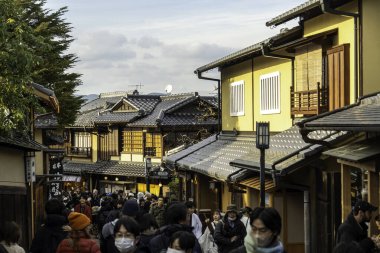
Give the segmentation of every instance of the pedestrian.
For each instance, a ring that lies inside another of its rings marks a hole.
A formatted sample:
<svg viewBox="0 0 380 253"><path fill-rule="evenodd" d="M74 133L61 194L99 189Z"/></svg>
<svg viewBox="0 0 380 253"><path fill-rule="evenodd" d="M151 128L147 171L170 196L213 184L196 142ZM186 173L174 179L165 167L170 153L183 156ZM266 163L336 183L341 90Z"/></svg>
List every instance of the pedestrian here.
<svg viewBox="0 0 380 253"><path fill-rule="evenodd" d="M6 221L4 224L0 225L0 252L9 253L25 253L25 250L20 246L18 244L19 241L21 236L21 232L20 228L16 222L12 221Z"/></svg>
<svg viewBox="0 0 380 253"><path fill-rule="evenodd" d="M165 219L168 225L165 226L159 229L156 236L150 240L149 247L152 253L158 253L162 250L167 250L170 244L170 239L175 232L180 231L184 231L192 233L192 228L187 223L187 209L184 203L173 203L168 206ZM196 241L192 253L200 253L202 252L198 241Z"/></svg>
<svg viewBox="0 0 380 253"><path fill-rule="evenodd" d="M251 228L250 223L250 214L252 211L252 210L249 206L245 207L240 210L241 216L241 220L245 226L248 234L248 232L249 232Z"/></svg>
<svg viewBox="0 0 380 253"><path fill-rule="evenodd" d="M364 253L363 249L360 246L357 242L353 241L352 241L349 243L342 242L335 246L333 253Z"/></svg>
<svg viewBox="0 0 380 253"><path fill-rule="evenodd" d="M194 202L190 201L187 201L185 204L187 208L187 221L189 226L193 227L193 229L192 231L196 238L199 239L202 235L202 224L197 214L194 213L195 209L195 207Z"/></svg>
<svg viewBox="0 0 380 253"><path fill-rule="evenodd" d="M33 240L30 248L29 253L48 253L55 252L60 242L66 238L68 233L66 227L68 224L67 216L62 213L65 208L64 203L56 199L51 199L46 202L45 206L46 218L45 222L37 231Z"/></svg>
<svg viewBox="0 0 380 253"><path fill-rule="evenodd" d="M106 248L107 253L132 253L139 251L143 251L142 249L137 247L137 239L139 235L140 229L138 223L132 218L124 216L124 217L119 218L115 225L113 233L114 235L107 239ZM149 250L146 246L145 252L149 252Z"/></svg>
<svg viewBox="0 0 380 253"><path fill-rule="evenodd" d="M92 212L91 207L87 204L87 200L86 195L82 194L79 200L80 203L78 204L74 207L74 211L80 213L85 214L91 221L92 219Z"/></svg>
<svg viewBox="0 0 380 253"><path fill-rule="evenodd" d="M338 244L341 242L350 243L351 241L355 241L359 243L360 247L364 250L365 253L370 252L375 248L375 244L368 236L368 227L365 222L370 222L372 218L372 212L377 210L377 208L366 201L358 200L355 205L352 211L348 216L346 220L340 225L337 232L336 243Z"/></svg>
<svg viewBox="0 0 380 253"><path fill-rule="evenodd" d="M166 253L189 253L193 252L193 248L195 247L196 239L194 235L192 233L184 231L178 231L173 234L170 240L168 249L167 249Z"/></svg>
<svg viewBox="0 0 380 253"><path fill-rule="evenodd" d="M157 223L155 219L152 214L144 213L146 214L141 215L136 218L137 223L139 224L140 230L141 231L138 243L138 246L149 246L149 243L151 239L155 236L158 229L159 228Z"/></svg>
<svg viewBox="0 0 380 253"><path fill-rule="evenodd" d="M236 207L237 206L233 204L228 206L225 216L223 218L222 222L218 223L215 229L214 238L217 244L219 253L227 253L243 245L244 239L247 233L244 224L240 221L240 217L238 217L238 213Z"/></svg>
<svg viewBox="0 0 380 253"><path fill-rule="evenodd" d="M158 202L153 203L151 206L149 213L153 215L159 227L162 227L165 223L165 208L164 201L162 197L159 197L157 201Z"/></svg>
<svg viewBox="0 0 380 253"><path fill-rule="evenodd" d="M206 226L206 228L203 234L200 238L199 241L201 248L204 251L202 252L216 253L218 252L218 248L216 242L215 244L214 235L216 225L220 222L221 218L221 213L218 209L213 212L213 222L208 219L205 220Z"/></svg>
<svg viewBox="0 0 380 253"><path fill-rule="evenodd" d="M89 232L91 228L91 220L85 215L81 213L75 212L71 212L68 217L69 223L70 228L73 230L69 232L69 238L63 240L59 245L56 252L59 253L101 253L98 245L95 240L92 240Z"/></svg>
<svg viewBox="0 0 380 253"><path fill-rule="evenodd" d="M268 253L266 252L275 253L284 253L284 249L283 245L280 240L279 236L281 232L282 224L281 217L276 209L270 207L266 208L262 207L256 207L252 212L250 216L251 228L250 232L247 235L244 240L244 245L233 251L230 253Z"/></svg>

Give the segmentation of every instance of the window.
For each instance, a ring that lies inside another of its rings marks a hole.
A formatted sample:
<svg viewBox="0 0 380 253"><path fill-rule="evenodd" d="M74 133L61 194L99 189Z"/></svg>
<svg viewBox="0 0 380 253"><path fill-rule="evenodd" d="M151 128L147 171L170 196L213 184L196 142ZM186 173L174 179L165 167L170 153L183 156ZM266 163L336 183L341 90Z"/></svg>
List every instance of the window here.
<svg viewBox="0 0 380 253"><path fill-rule="evenodd" d="M140 129L140 131L136 130L127 130L123 132L123 151L127 152L136 153L141 153L142 155L143 141L143 133Z"/></svg>
<svg viewBox="0 0 380 253"><path fill-rule="evenodd" d="M91 134L87 132L75 132L74 135L74 147L82 148L86 148L91 147Z"/></svg>
<svg viewBox="0 0 380 253"><path fill-rule="evenodd" d="M264 75L260 75L260 110L261 114L269 114L280 113L280 72L275 72Z"/></svg>
<svg viewBox="0 0 380 253"><path fill-rule="evenodd" d="M239 116L244 115L244 81L237 81L239 82L235 82L231 83L230 88L230 116Z"/></svg>
<svg viewBox="0 0 380 253"><path fill-rule="evenodd" d="M161 145L161 134L159 133L146 133L146 140L145 149L145 153L147 156L160 157L161 157L162 150Z"/></svg>

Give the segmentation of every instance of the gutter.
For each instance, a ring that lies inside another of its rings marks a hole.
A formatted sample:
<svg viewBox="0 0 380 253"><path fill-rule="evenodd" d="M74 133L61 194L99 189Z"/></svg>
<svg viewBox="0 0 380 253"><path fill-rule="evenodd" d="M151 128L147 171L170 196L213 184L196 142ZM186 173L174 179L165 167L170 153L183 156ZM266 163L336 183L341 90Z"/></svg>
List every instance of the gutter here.
<svg viewBox="0 0 380 253"><path fill-rule="evenodd" d="M221 81L220 79L205 77L202 76L202 72L198 70L197 70L193 72L196 74L197 74L198 78L200 79L212 81L216 81L218 85L218 133L222 132L221 131L222 126L221 111Z"/></svg>
<svg viewBox="0 0 380 253"><path fill-rule="evenodd" d="M355 74L355 93L354 95L355 99L359 98L362 94L362 87L358 87L363 82L361 81L359 82L358 59L361 58L360 53L358 50L358 42L361 49L362 45L362 38L360 30L358 24L361 24L361 12L359 7L361 6L361 1L359 0L358 5L358 9L359 13L353 13L339 10L335 9L330 6L331 2L331 0L320 0L321 9L323 13L327 13L335 15L345 16L354 18L354 33L355 39L354 37L355 42L354 47L355 56L354 60L355 68L354 70ZM360 79L362 79L362 76L360 72ZM362 62L359 63L362 65Z"/></svg>

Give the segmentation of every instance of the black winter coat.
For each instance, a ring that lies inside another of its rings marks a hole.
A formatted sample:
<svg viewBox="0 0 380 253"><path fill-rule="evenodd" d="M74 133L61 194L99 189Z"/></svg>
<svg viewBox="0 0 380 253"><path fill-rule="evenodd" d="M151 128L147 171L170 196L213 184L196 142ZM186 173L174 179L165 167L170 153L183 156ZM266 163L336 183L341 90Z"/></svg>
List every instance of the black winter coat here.
<svg viewBox="0 0 380 253"><path fill-rule="evenodd" d="M344 222L344 223L339 226L337 233L336 243L345 242L350 243L348 242L354 241L358 242L361 247L364 251L365 252L371 252L375 247L375 245L373 241L369 238L368 239L367 233L368 227L364 222L360 224L356 221L352 213L351 213Z"/></svg>
<svg viewBox="0 0 380 253"><path fill-rule="evenodd" d="M61 215L48 215L45 223L36 233L29 251L31 253L49 253L56 252L56 250L61 241L67 237L67 232L63 231L63 226L67 224L67 218Z"/></svg>
<svg viewBox="0 0 380 253"><path fill-rule="evenodd" d="M246 228L242 222L240 220L238 216L234 222L234 227L230 226L229 222L228 221L228 215L224 215L223 222L219 222L216 226L214 236L215 241L218 247L218 252L221 253L227 253L243 245L244 243L244 239L247 233ZM231 242L231 238L234 236L238 236L238 239L233 242Z"/></svg>
<svg viewBox="0 0 380 253"><path fill-rule="evenodd" d="M170 224L159 229L158 234L150 240L149 245L149 247L152 253L157 253L162 252L160 251L164 249L166 250L169 246L170 239L173 234L178 231L186 231L192 233L192 227L187 225L177 224ZM193 253L202 253L201 247L200 246L198 242L198 240L195 240L196 243L194 248L193 249Z"/></svg>

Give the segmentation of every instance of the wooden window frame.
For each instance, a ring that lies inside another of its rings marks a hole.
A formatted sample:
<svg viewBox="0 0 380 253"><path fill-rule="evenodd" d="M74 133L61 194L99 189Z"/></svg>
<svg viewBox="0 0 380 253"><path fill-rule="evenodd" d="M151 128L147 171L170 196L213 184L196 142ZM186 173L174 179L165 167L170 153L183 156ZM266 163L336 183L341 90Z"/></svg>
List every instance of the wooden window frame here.
<svg viewBox="0 0 380 253"><path fill-rule="evenodd" d="M230 116L242 116L245 114L244 109L245 111L244 104L244 94L245 96L244 89L244 82L245 81L241 80L240 81L234 82L230 84Z"/></svg>

